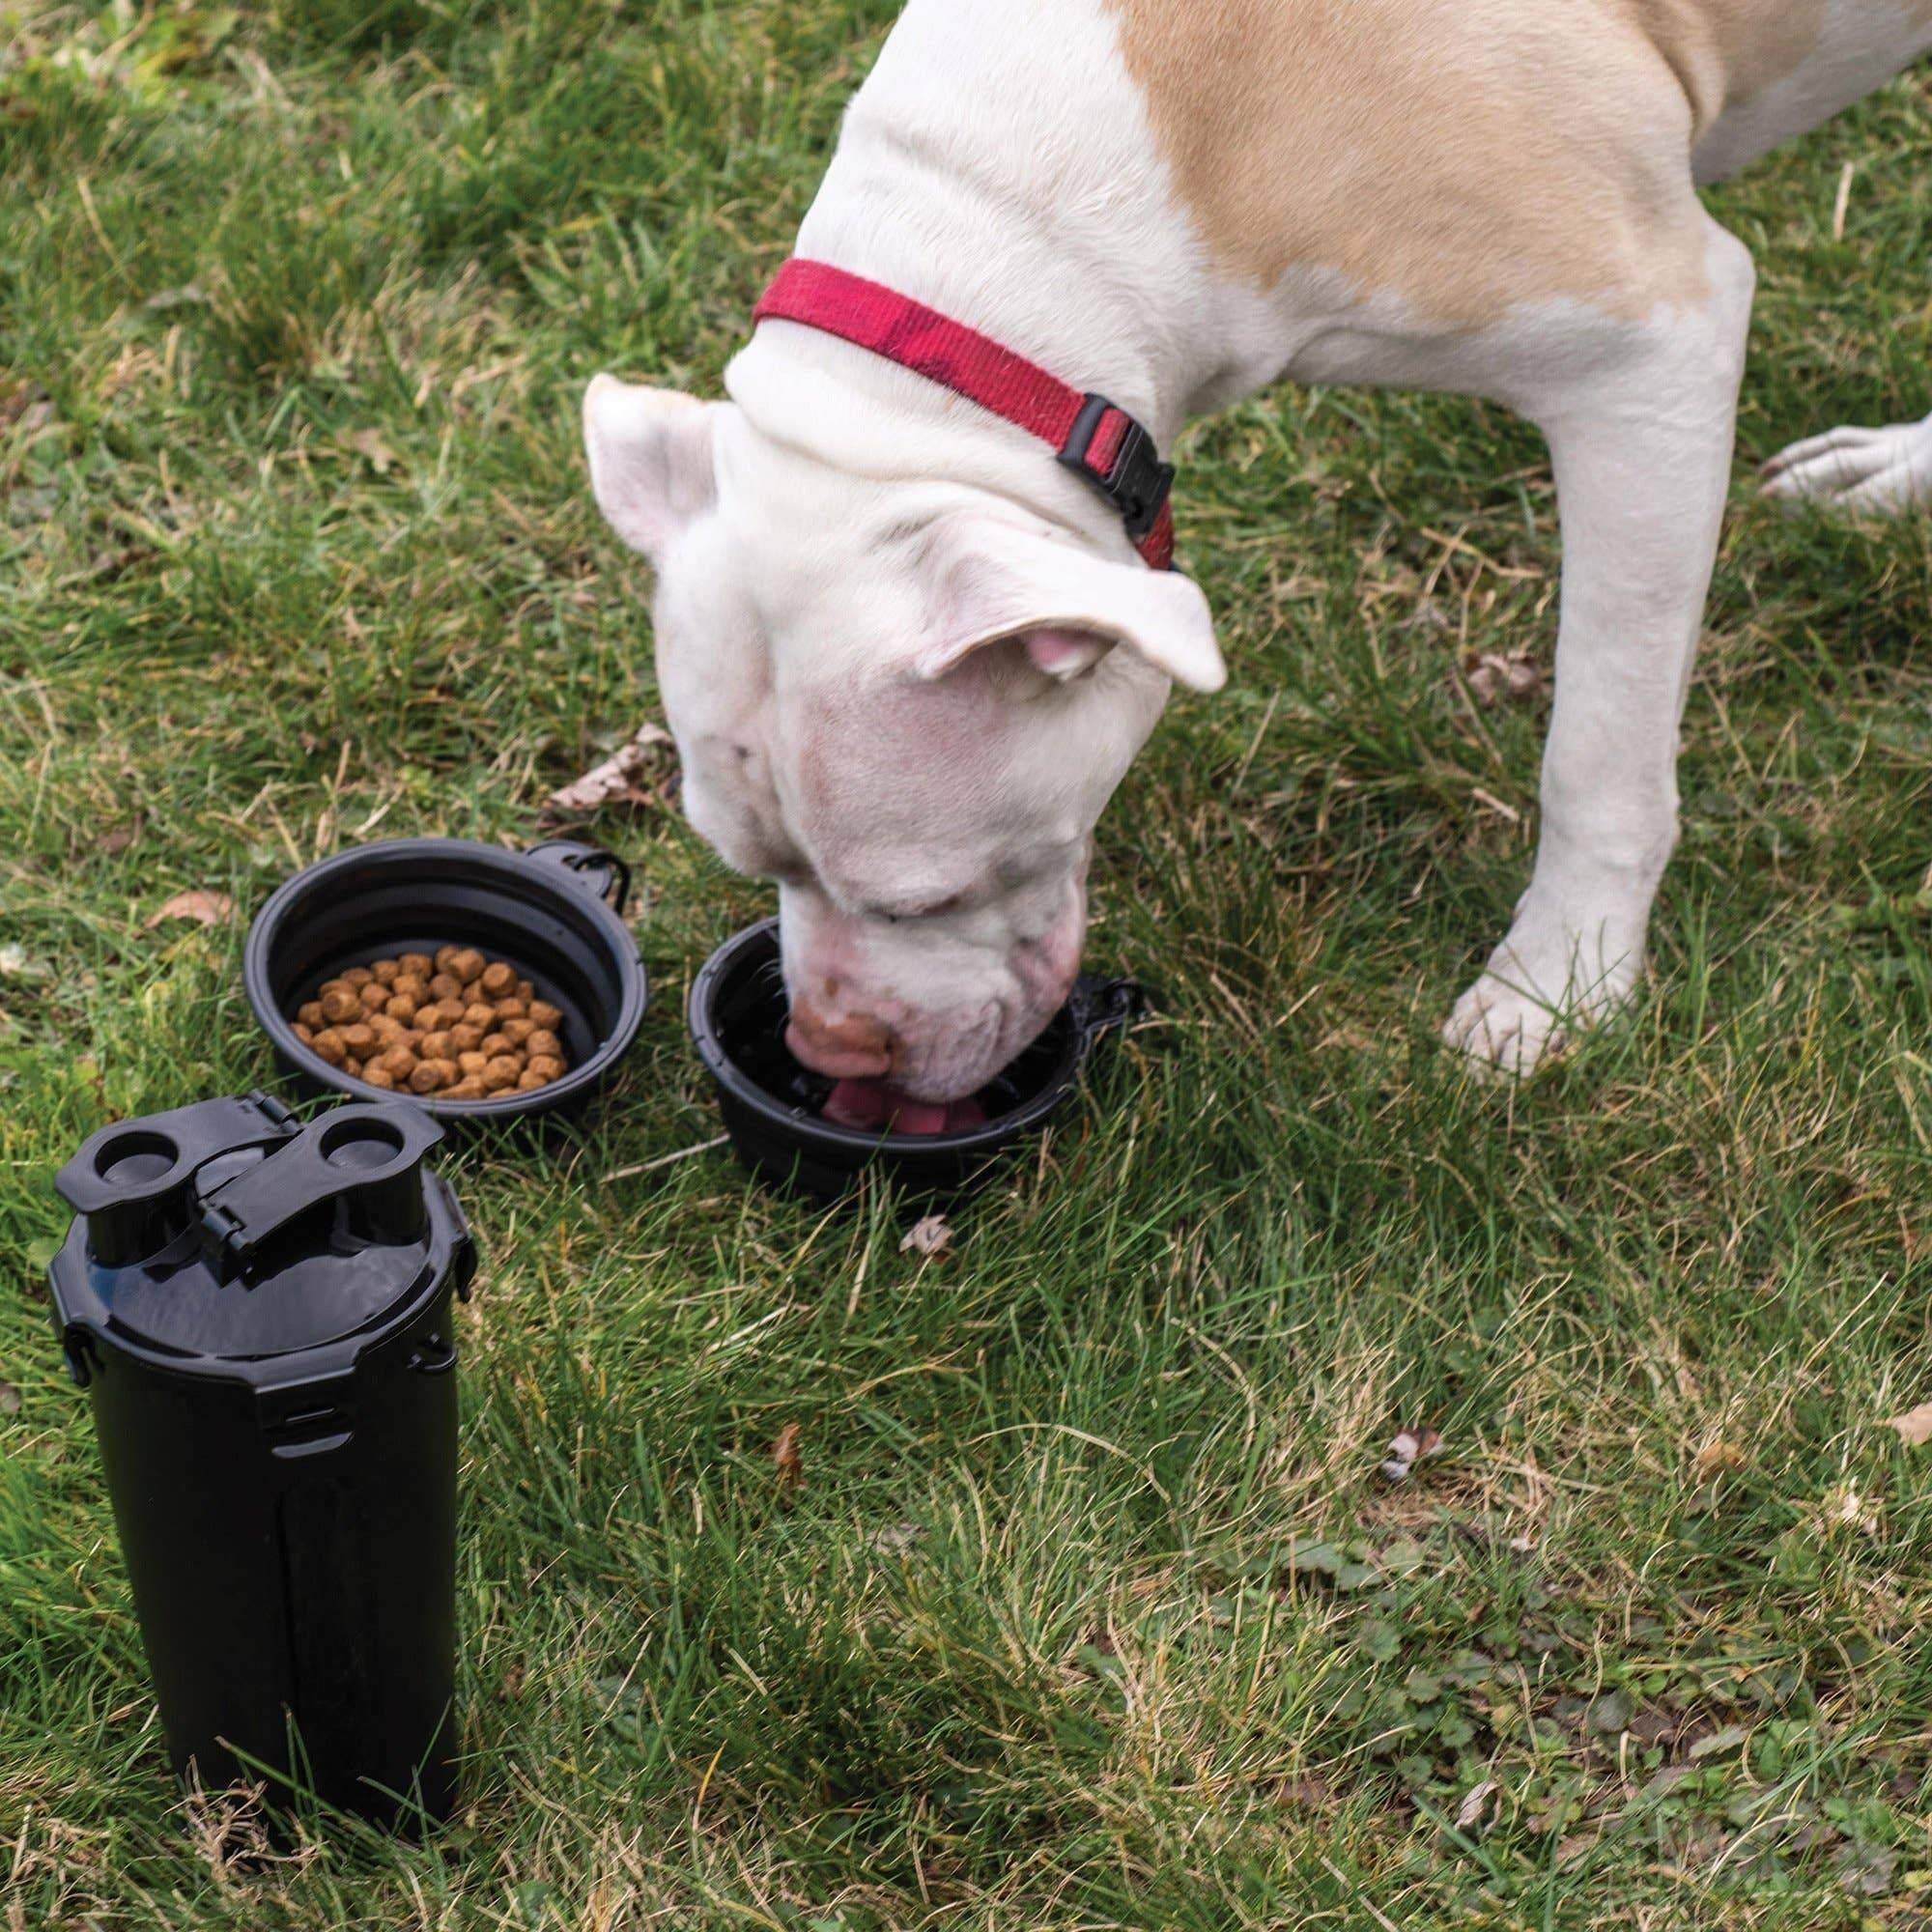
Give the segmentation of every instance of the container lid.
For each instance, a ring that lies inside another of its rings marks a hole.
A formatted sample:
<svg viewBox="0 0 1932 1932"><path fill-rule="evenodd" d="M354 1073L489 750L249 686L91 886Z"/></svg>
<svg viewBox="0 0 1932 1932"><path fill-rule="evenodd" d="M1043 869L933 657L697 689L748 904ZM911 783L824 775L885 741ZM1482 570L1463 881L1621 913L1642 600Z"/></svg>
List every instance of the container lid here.
<svg viewBox="0 0 1932 1932"><path fill-rule="evenodd" d="M446 1186L423 1168L424 1155L443 1138L437 1123L415 1108L396 1103L344 1104L303 1125L276 1101L256 1094L210 1101L104 1128L89 1139L57 1176L55 1187L78 1217L48 1273L63 1326L91 1330L101 1344L213 1366L270 1361L370 1333L456 1263L468 1286L469 1241Z"/></svg>

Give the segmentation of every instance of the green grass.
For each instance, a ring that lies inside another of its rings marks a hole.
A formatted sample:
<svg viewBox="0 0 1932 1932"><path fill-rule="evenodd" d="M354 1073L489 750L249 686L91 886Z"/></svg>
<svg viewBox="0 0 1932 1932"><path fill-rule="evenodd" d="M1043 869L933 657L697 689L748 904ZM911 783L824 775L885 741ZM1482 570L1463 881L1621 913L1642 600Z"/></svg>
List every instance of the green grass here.
<svg viewBox="0 0 1932 1932"><path fill-rule="evenodd" d="M1737 490L1686 732L1684 842L1660 906L1657 981L1629 1019L1520 1092L1466 1084L1433 1035L1527 876L1542 704L1473 705L1454 675L1462 652L1550 649L1557 544L1542 445L1497 412L1450 401L1282 390L1194 433L1179 492L1183 552L1221 612L1236 686L1177 706L1105 823L1094 955L1161 997L1039 1157L959 1215L950 1261L904 1254L893 1202L827 1218L756 1191L716 1151L611 1179L717 1131L680 1013L695 965L767 895L726 876L669 811L609 812L590 829L638 864L655 1007L623 1082L572 1141L541 1156L485 1144L448 1161L488 1256L464 1343L463 1811L428 1844L381 1843L325 1822L278 1863L247 1860L248 1825L170 1787L83 1402L63 1382L38 1273L64 1222L48 1176L91 1128L270 1077L238 980L241 928L145 924L174 892L211 887L248 909L298 864L373 835L531 836L541 796L656 709L637 571L594 521L575 441L578 387L605 364L712 389L893 10L889 0L288 0L253 9L0 6L0 1924L40 1928L964 1928L1908 1927L1932 1923L1932 1450L1907 1450L1883 1419L1932 1394L1925 1301L1932 1109L1932 679L1928 531L1783 520L1755 506L1741 466L1805 431L1931 407L1932 94L1910 78L1713 200L1763 270ZM1395 1486L1376 1466L1399 1426L1429 1423L1445 1452ZM804 1471L782 1482L771 1444L795 1423Z"/></svg>

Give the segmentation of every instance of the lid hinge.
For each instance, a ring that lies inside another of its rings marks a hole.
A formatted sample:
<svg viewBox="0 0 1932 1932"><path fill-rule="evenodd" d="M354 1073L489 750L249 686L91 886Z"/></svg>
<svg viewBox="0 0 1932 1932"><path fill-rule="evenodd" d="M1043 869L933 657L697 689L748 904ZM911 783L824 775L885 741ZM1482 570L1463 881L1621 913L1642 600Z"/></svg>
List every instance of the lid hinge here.
<svg viewBox="0 0 1932 1932"><path fill-rule="evenodd" d="M222 1185L199 1204L205 1251L219 1279L228 1280L248 1270L279 1233L325 1208L340 1211L353 1235L368 1242L410 1240L421 1234L425 1211L419 1163L442 1140L442 1129L417 1108L390 1102L338 1107L281 1143L264 1160Z"/></svg>

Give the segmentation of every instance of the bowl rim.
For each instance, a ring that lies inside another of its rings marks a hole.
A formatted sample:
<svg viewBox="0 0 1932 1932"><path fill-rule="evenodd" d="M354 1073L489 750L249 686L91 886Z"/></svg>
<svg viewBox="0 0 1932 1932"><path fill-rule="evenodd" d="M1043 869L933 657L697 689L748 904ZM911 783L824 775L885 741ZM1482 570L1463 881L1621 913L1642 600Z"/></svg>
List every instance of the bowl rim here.
<svg viewBox="0 0 1932 1932"><path fill-rule="evenodd" d="M905 1156L994 1153L1041 1123L1075 1090L1095 1032L1064 1004L1047 1025L1065 1024L1070 1033L1057 1073L1029 1100L980 1126L926 1135L861 1130L802 1113L782 1102L744 1072L720 1042L708 1009L719 983L751 948L777 939L780 920L771 916L738 931L716 948L695 978L687 1003L687 1021L695 1044L712 1077L740 1104L754 1112L767 1126L798 1138L798 1150Z"/></svg>
<svg viewBox="0 0 1932 1932"><path fill-rule="evenodd" d="M348 1095L412 1104L438 1119L461 1121L506 1119L563 1107L594 1091L634 1042L648 1007L648 980L636 935L598 894L571 882L563 866L547 866L515 849L454 838L402 836L349 847L297 872L275 888L252 919L243 950L243 991L253 1013L282 1061L315 1083ZM414 859L459 858L571 896L561 901L588 917L602 930L624 984L618 1017L594 1053L545 1088L476 1100L447 1101L379 1088L343 1073L300 1042L270 993L270 967L284 922L305 894L333 875L398 858L406 845Z"/></svg>

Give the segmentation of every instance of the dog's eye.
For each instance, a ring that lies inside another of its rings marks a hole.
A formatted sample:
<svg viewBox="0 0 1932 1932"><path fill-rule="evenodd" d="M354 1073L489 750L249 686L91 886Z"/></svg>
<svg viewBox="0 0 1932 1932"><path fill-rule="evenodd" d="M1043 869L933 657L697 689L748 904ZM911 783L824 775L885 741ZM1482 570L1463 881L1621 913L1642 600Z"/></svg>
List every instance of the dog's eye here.
<svg viewBox="0 0 1932 1932"><path fill-rule="evenodd" d="M895 925L903 922L938 916L957 909L963 903L964 894L955 894L927 902L896 902L891 906L875 904L866 908L870 915Z"/></svg>

